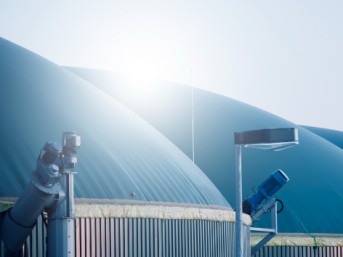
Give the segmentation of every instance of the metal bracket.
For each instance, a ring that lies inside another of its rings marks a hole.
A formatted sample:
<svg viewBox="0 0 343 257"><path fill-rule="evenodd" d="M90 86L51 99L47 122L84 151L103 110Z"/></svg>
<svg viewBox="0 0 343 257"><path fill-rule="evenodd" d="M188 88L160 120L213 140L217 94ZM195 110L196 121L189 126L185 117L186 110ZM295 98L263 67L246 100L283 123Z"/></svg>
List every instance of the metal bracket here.
<svg viewBox="0 0 343 257"><path fill-rule="evenodd" d="M252 227L251 226L250 231L257 232L268 233L268 234L252 248L251 253L252 256L257 252L278 233L277 214L277 203L274 198L273 201L272 207L270 208L271 214L271 227L273 228L260 228Z"/></svg>

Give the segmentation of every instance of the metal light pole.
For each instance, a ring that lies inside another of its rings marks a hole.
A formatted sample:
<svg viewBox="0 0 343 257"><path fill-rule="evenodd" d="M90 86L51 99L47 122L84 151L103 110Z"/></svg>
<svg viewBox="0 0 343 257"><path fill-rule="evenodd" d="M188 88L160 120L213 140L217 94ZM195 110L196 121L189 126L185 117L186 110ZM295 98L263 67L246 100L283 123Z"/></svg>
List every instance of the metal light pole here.
<svg viewBox="0 0 343 257"><path fill-rule="evenodd" d="M264 150L271 150L276 151L285 149L298 144L298 132L296 128L278 128L276 129L266 129L247 131L234 133L234 138L236 161L236 223L235 227L236 231L236 257L243 257L243 249L242 226L243 228L242 219L242 146L253 148L256 148Z"/></svg>
<svg viewBox="0 0 343 257"><path fill-rule="evenodd" d="M243 243L242 232L242 150L241 152L242 146L238 144L235 145L236 163L236 232L235 230L236 236L236 256L238 257L243 256L243 246L242 241Z"/></svg>

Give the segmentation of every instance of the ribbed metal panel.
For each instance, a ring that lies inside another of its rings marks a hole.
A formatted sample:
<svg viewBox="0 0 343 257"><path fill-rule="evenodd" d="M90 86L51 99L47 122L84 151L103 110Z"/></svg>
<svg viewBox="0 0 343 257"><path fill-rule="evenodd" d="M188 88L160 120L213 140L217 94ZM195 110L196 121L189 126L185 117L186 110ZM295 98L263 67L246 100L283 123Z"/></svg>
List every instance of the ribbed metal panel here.
<svg viewBox="0 0 343 257"><path fill-rule="evenodd" d="M322 246L318 247L308 246L266 246L261 248L259 252L252 257L343 257L343 246Z"/></svg>
<svg viewBox="0 0 343 257"><path fill-rule="evenodd" d="M231 222L223 222L203 220L154 219L138 218L77 218L76 223L76 257L95 257L99 256L114 257L198 257L235 256L235 232L234 234L235 224ZM343 257L343 246L265 246L257 253L252 257ZM29 238L27 239L22 252L22 257L46 257L46 228L40 216L37 224ZM245 246L246 253L250 252L250 245L248 227L244 226ZM6 256L2 242L0 245L0 257Z"/></svg>
<svg viewBox="0 0 343 257"><path fill-rule="evenodd" d="M77 218L75 223L76 235L76 257L96 257L100 256L109 257L204 257L231 257L235 256L234 245L235 247L234 232L235 224L231 222L226 222L202 220L188 220L168 219L170 220L147 218ZM22 257L46 257L46 229L44 224L40 218L30 237L27 240L23 248ZM245 244L246 253L250 253L249 230L244 226ZM6 256L2 242L0 248L1 257Z"/></svg>
<svg viewBox="0 0 343 257"><path fill-rule="evenodd" d="M181 256L194 257L201 257L234 256L234 223L228 222L221 222L201 220L173 220L130 218L79 218L76 222L76 256L84 257L97 256L126 257L159 257L164 256L177 257ZM250 251L249 243L245 245L247 252Z"/></svg>
<svg viewBox="0 0 343 257"><path fill-rule="evenodd" d="M31 234L31 235L28 239L26 244L27 248L26 252L27 256L33 257L36 256L46 256L46 243L45 245L47 232L45 224L43 222L42 217L39 217L39 219L34 229Z"/></svg>

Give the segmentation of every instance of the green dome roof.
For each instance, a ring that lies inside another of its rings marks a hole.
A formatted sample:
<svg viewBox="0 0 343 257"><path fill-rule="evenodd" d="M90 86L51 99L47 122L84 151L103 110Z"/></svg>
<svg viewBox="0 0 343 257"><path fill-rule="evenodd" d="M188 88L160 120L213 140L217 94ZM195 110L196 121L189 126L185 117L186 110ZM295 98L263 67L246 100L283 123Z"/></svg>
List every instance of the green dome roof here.
<svg viewBox="0 0 343 257"><path fill-rule="evenodd" d="M285 209L279 216L279 232L324 233L343 233L343 220L340 216L343 212L343 150L337 146L339 142L331 140L326 136L313 133L307 129L264 111L254 107L223 96L200 90L194 88L194 113L195 163L204 171L230 203L235 203L235 162L233 138L234 132L266 128L298 127L300 145L283 151L277 152L270 152L253 149L243 149L243 196L249 196L258 185L276 169L282 169L290 178L289 183L277 193L276 197L281 199L285 205ZM126 92L133 89L132 84L126 78L106 72L71 68L70 70L99 87L130 108L158 129L188 155L192 158L192 89L184 85L160 82L143 94L134 97ZM266 225L266 221L262 221L259 225Z"/></svg>
<svg viewBox="0 0 343 257"><path fill-rule="evenodd" d="M306 126L303 127L310 131L325 139L335 145L343 149L343 132L341 131L334 130L322 128Z"/></svg>
<svg viewBox="0 0 343 257"><path fill-rule="evenodd" d="M0 168L1 172L0 189L0 197L17 197L29 181L31 172L35 167L35 161L42 146L49 140L60 142L61 132L74 130L81 135L82 143L78 156L77 175L75 179L75 193L78 198L117 199L199 204L229 207L228 203L212 183L188 157L154 128L107 94L68 71L34 54L3 39L0 39L0 118Z"/></svg>

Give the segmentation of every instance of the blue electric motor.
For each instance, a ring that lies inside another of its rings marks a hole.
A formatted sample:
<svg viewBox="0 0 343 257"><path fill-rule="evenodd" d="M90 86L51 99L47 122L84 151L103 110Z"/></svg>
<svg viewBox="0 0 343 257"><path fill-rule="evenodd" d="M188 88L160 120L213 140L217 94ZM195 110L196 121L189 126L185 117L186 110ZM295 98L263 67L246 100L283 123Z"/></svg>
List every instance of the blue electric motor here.
<svg viewBox="0 0 343 257"><path fill-rule="evenodd" d="M250 215L256 210L263 200L268 199L269 199L279 190L289 181L288 177L282 170L278 169L273 172L265 181L258 186L258 192L255 193L247 198L243 201L243 212Z"/></svg>

